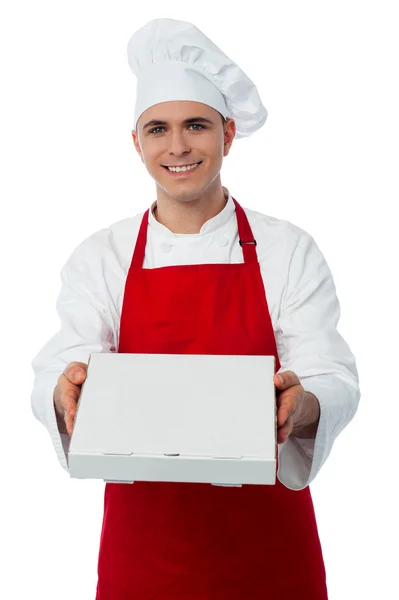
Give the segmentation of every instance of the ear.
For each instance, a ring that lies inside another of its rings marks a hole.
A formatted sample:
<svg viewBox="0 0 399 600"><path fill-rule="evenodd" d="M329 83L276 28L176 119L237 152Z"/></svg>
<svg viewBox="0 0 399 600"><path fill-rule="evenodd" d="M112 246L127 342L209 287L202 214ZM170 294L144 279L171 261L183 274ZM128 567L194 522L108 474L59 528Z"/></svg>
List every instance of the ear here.
<svg viewBox="0 0 399 600"><path fill-rule="evenodd" d="M236 127L235 122L233 119L228 119L226 124L224 126L224 153L223 155L224 157L228 155L235 136L236 131Z"/></svg>
<svg viewBox="0 0 399 600"><path fill-rule="evenodd" d="M138 138L138 134L136 130L132 130L132 136L134 145L136 150L140 157L142 161L143 162L144 162L141 149Z"/></svg>

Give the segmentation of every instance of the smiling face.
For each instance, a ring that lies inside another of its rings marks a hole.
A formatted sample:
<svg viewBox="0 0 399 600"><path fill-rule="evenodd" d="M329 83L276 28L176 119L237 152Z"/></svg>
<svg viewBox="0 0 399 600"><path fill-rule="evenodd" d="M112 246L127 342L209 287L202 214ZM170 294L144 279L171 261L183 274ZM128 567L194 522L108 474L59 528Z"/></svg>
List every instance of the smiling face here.
<svg viewBox="0 0 399 600"><path fill-rule="evenodd" d="M229 152L235 133L235 124L232 119L224 120L218 111L203 103L188 101L171 101L154 105L142 113L137 124L137 131L132 131L134 144L151 177L156 181L158 197L164 195L179 201L195 200L215 191L221 186L220 175L223 159ZM173 172L167 167L179 167L178 171Z"/></svg>

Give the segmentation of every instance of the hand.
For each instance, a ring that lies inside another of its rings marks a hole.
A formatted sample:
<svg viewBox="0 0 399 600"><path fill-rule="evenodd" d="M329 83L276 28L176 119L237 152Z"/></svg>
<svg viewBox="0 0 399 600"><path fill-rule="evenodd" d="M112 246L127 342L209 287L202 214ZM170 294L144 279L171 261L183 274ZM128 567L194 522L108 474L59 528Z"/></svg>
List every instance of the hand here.
<svg viewBox="0 0 399 600"><path fill-rule="evenodd" d="M309 392L305 391L296 374L292 371L285 371L274 376L274 382L278 391L277 398L277 443L280 444L286 441L291 434L297 437L308 438L315 438L317 430L320 414L320 406L316 396Z"/></svg>
<svg viewBox="0 0 399 600"><path fill-rule="evenodd" d="M58 382L54 390L53 397L54 407L56 412L58 429L62 433L66 433L71 437L73 428L77 405L80 395L81 387L85 380L87 375L87 364L82 362L70 362L58 379Z"/></svg>

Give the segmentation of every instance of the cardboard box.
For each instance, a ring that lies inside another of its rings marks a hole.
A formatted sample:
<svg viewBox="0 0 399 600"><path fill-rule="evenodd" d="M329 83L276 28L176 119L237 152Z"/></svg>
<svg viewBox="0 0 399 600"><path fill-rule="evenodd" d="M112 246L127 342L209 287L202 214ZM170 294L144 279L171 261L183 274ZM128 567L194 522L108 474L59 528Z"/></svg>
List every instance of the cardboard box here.
<svg viewBox="0 0 399 600"><path fill-rule="evenodd" d="M274 381L275 360L273 356L200 355L92 353L88 365L87 377L82 388L69 449L68 462L71 477L101 479L112 482L157 481L209 483L217 485L276 484L276 399Z"/></svg>

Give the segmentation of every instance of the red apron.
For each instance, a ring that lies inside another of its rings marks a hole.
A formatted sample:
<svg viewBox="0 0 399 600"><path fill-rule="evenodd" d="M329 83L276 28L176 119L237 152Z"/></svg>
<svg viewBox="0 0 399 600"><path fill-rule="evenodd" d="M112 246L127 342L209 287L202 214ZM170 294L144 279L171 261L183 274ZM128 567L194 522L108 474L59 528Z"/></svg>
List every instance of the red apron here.
<svg viewBox="0 0 399 600"><path fill-rule="evenodd" d="M275 486L247 485L240 487L223 487L207 484L164 482L107 483L105 488L104 511L98 566L97 600L327 600L325 569L309 487L300 491L289 490L277 480ZM245 212L234 199L240 240L245 262L236 264L202 264L143 269L149 211L144 214L126 282L121 318L119 353L274 355L279 369L277 350L254 240Z"/></svg>

